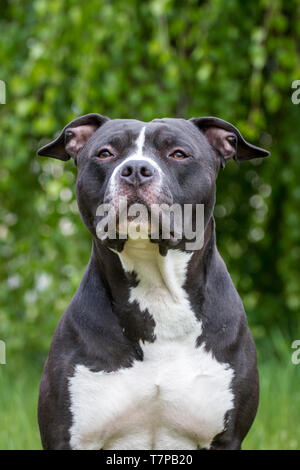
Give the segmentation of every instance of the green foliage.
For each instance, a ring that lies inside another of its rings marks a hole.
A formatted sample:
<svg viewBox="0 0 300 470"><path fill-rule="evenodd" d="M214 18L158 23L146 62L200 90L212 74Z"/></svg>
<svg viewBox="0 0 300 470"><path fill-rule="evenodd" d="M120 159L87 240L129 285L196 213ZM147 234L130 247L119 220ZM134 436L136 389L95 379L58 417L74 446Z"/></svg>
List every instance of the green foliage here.
<svg viewBox="0 0 300 470"><path fill-rule="evenodd" d="M64 163L36 157L36 150L47 139L52 137L72 118L88 112L97 112L115 118L136 118L143 120L166 116L189 117L203 115L215 115L235 123L250 141L270 149L272 156L266 160L249 162L239 166L232 161L219 176L216 212L218 245L246 307L250 324L257 340L262 342L275 326L285 335L296 338L300 306L299 258L300 254L299 169L297 121L300 109L291 102L291 81L300 78L300 62L297 49L300 37L298 1L264 0L253 2L236 0L186 1L171 0L125 1L91 0L85 3L72 0L33 0L26 2L2 1L0 65L0 78L7 83L7 105L1 105L0 228L1 283L0 290L0 338L7 341L8 354L25 354L43 361L55 326L77 287L89 258L90 238L80 219L74 193L76 173L71 162Z"/></svg>

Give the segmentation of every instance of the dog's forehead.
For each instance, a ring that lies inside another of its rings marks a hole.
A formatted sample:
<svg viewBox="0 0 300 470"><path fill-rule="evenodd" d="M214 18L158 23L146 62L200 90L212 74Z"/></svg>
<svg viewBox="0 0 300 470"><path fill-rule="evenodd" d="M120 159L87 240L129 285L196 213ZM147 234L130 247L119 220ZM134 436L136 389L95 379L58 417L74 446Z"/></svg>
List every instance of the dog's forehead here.
<svg viewBox="0 0 300 470"><path fill-rule="evenodd" d="M184 119L174 118L157 118L149 122L145 122L133 119L114 119L109 121L99 129L99 135L108 137L109 138L120 138L126 140L128 145L135 143L140 134L143 132L144 136L144 143L146 144L158 138L166 139L187 138L197 138L200 134L193 124Z"/></svg>
<svg viewBox="0 0 300 470"><path fill-rule="evenodd" d="M160 119L155 119L148 123L147 122L146 134L149 137L157 137L161 136L162 138L166 137L173 138L191 138L197 134L197 131L194 135L194 127L191 123L184 119L174 118L162 118Z"/></svg>

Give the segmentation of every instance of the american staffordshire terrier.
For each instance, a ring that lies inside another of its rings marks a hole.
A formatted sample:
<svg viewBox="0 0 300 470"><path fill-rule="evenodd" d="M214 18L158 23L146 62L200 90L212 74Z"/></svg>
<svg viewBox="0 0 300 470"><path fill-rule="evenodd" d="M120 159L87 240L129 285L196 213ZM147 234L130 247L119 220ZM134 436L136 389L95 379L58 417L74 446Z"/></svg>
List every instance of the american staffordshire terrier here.
<svg viewBox="0 0 300 470"><path fill-rule="evenodd" d="M170 118L156 119L147 123L130 119L110 119L98 114L88 114L69 123L55 140L40 149L37 154L66 161L73 158L78 170L76 190L80 214L93 239L91 258L80 285L57 327L45 366L40 388L39 405L39 423L43 448L52 449L239 449L255 417L258 403L258 379L255 345L249 330L243 305L216 246L214 212L217 172L232 158L238 161L267 156L268 152L247 142L233 125L216 117L200 117L187 120ZM171 230L169 239L134 238L127 236L101 239L96 233L100 218L97 214L98 207L104 203L117 207L116 202L120 196L127 198L129 204L142 203L149 209L153 204L204 205L203 238L201 249L187 250L184 232L179 239Z"/></svg>

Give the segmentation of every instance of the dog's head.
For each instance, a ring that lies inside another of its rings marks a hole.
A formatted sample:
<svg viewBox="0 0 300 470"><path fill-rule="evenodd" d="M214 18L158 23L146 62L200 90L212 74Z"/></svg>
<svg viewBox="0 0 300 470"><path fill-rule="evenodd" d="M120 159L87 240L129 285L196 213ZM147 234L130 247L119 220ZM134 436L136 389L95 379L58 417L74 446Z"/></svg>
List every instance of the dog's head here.
<svg viewBox="0 0 300 470"><path fill-rule="evenodd" d="M247 143L238 130L232 124L214 117L201 117L188 120L171 118L155 119L148 123L130 119L111 119L97 114L88 114L72 121L64 128L56 139L40 149L37 154L64 160L73 158L78 168L77 187L77 199L82 218L92 234L97 237L97 227L104 214L99 214L99 207L104 204L113 206L117 215L117 234L120 214L120 199L127 202L129 208L136 204L143 205L149 214L152 207L169 207L175 205L180 209L188 205L194 209L197 205L204 204L204 227L211 217L215 201L215 182L219 169L224 167L227 161L233 158L238 161L267 156L270 152ZM174 226L172 226L170 239L162 241L161 231L157 241L172 246L180 246L184 238L184 232L181 238L176 235ZM162 219L159 215L158 220L160 225ZM151 226L148 218L147 227ZM115 239L112 245L117 245Z"/></svg>

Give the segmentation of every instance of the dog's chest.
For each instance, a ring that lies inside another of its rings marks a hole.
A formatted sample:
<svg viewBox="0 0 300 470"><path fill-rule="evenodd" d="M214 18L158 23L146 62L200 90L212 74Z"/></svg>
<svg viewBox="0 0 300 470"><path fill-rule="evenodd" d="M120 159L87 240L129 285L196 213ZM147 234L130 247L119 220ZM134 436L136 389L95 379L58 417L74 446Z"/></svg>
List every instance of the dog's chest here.
<svg viewBox="0 0 300 470"><path fill-rule="evenodd" d="M146 309L154 319L156 340L152 343L140 343L143 350L143 361L135 361L131 367L108 373L102 371L94 373L82 365L78 365L69 385L73 422L70 431L72 448L84 449L195 449L209 446L214 437L224 429L225 413L233 407L233 395L231 389L233 372L227 364L219 363L210 352L205 351L204 344L196 348L196 339L202 333L201 323L197 321L185 293L182 288L185 270L178 264L187 264L188 258L183 259L181 252L176 259L165 259L163 269L169 271L160 280L154 263L147 263L149 270L139 270L135 265L140 283L130 291L130 302L137 302L141 311ZM131 270L125 255L122 261L125 269ZM169 283L168 290L162 283L167 277Z"/></svg>
<svg viewBox="0 0 300 470"><path fill-rule="evenodd" d="M225 365L219 363L201 347L197 349L187 340L181 343L165 344L148 344L144 350L144 360L135 362L133 367L109 373L101 372L92 372L82 365L77 366L75 374L70 382L73 422L71 430L71 444L72 448L87 449L193 449L209 446L214 436L223 430L225 414L232 406L232 393L230 389L233 371Z"/></svg>

